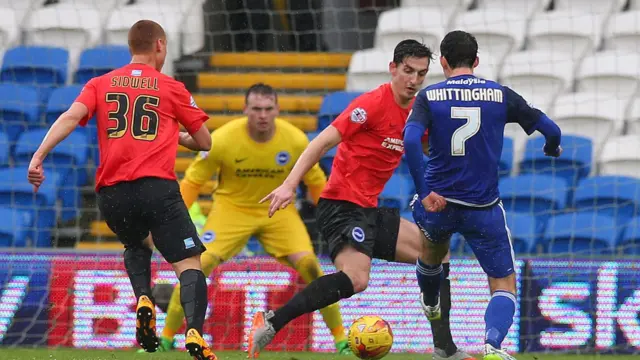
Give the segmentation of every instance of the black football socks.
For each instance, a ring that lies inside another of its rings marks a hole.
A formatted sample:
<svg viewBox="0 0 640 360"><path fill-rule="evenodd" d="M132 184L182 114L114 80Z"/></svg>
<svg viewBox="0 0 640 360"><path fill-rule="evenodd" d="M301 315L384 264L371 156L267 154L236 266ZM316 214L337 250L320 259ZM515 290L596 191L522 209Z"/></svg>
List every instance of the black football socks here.
<svg viewBox="0 0 640 360"><path fill-rule="evenodd" d="M449 263L442 263L444 278L440 285L440 295L441 319L430 321L434 340L434 346L439 349L444 350L448 356L451 356L457 352L457 347L454 343L452 337L450 325L451 296L449 275L450 267Z"/></svg>
<svg viewBox="0 0 640 360"><path fill-rule="evenodd" d="M126 270L131 282L133 290L137 300L140 296L145 295L151 298L151 264L152 250L144 246L142 247L127 247L124 252L124 262Z"/></svg>
<svg viewBox="0 0 640 360"><path fill-rule="evenodd" d="M341 271L332 274L323 276L313 281L306 287L295 295L282 307L274 312L275 316L269 320L276 332L280 330L291 321L300 316L326 307L337 302L342 299L350 297L354 295L354 289L350 278Z"/></svg>
<svg viewBox="0 0 640 360"><path fill-rule="evenodd" d="M207 289L206 278L201 270L190 269L182 272L179 278L180 284L180 299L184 312L188 330L193 328L202 334L208 304L207 295Z"/></svg>

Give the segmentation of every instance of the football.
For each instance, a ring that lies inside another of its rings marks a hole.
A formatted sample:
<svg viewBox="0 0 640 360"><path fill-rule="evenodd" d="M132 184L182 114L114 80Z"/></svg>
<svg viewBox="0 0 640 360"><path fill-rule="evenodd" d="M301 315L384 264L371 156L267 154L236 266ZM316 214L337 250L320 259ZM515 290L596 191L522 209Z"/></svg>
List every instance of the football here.
<svg viewBox="0 0 640 360"><path fill-rule="evenodd" d="M393 336L391 328L387 322L378 316L364 316L354 321L350 327L348 339L350 348L356 357L363 359L367 359L374 360L381 359L388 354L392 347L393 343Z"/></svg>

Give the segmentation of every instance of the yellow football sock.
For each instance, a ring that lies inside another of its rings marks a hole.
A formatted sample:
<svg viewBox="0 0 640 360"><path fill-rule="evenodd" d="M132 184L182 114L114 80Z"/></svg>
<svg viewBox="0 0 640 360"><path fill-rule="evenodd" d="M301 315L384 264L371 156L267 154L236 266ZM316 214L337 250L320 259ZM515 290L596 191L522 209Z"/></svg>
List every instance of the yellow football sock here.
<svg viewBox="0 0 640 360"><path fill-rule="evenodd" d="M162 337L169 339L173 339L180 328L183 324L184 320L184 313L180 299L180 286L176 286L173 292L168 306L167 315L165 321L165 326L162 333ZM203 272L206 277L209 277L212 271L221 263L221 259L215 256L204 253L201 258L202 268Z"/></svg>
<svg viewBox="0 0 640 360"><path fill-rule="evenodd" d="M335 303L319 310L322 316L324 321L334 337L335 343L347 340L338 303ZM311 253L306 255L296 262L293 266L307 284L324 275L317 258L314 254Z"/></svg>

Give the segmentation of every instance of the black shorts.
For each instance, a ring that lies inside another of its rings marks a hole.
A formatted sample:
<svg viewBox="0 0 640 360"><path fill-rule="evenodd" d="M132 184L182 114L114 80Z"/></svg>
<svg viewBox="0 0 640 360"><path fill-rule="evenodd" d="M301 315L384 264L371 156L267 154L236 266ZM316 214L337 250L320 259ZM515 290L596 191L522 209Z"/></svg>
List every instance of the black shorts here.
<svg viewBox="0 0 640 360"><path fill-rule="evenodd" d="M110 186L100 188L97 194L98 205L102 215L109 227L126 247L134 247L141 246L144 239L151 233L155 247L169 263L174 263L203 253L205 249L199 237L180 193L179 186L176 181L151 177L147 177L128 182L123 182Z"/></svg>
<svg viewBox="0 0 640 360"><path fill-rule="evenodd" d="M356 204L346 201L325 199L321 198L318 203L317 210L317 223L321 237L327 242L331 258L334 260L338 253L345 245L349 245L370 257L394 262L400 224L400 215L398 209L386 208L364 208Z"/></svg>

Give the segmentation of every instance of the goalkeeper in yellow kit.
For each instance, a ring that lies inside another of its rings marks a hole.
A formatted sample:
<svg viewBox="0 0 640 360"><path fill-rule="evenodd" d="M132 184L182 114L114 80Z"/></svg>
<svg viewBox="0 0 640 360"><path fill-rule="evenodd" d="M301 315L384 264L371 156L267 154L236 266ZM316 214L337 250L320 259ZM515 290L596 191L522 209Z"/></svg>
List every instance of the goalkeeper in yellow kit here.
<svg viewBox="0 0 640 360"><path fill-rule="evenodd" d="M257 235L265 251L279 261L294 268L307 284L323 275L305 226L295 207L287 207L271 218L267 215L268 204L259 204L260 200L285 179L300 155L308 145L308 139L302 131L286 121L278 118L277 94L269 85L255 84L247 90L245 98L245 117L230 121L212 133L212 147L208 153L202 153L190 165L180 185L182 196L188 208L195 202L203 185L218 173L218 186L214 191L212 207L203 230L201 238L207 249L201 258L203 272L208 277L216 266L238 254L245 246L252 235ZM180 288L175 287L167 311L166 324L162 334L160 350L170 349L175 335L183 323L184 314L180 301ZM334 337L337 353L350 354L338 304L336 303L320 310L324 320ZM313 199L316 204L326 182L325 174L316 164L303 179Z"/></svg>

